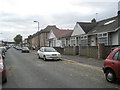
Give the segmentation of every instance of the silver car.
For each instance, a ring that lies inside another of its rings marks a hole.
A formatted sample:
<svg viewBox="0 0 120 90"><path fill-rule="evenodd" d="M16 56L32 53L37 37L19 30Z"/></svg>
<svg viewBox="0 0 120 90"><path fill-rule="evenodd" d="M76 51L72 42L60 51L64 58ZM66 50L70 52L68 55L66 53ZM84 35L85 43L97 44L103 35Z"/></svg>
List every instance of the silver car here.
<svg viewBox="0 0 120 90"><path fill-rule="evenodd" d="M37 52L37 54L39 59L42 58L44 60L49 60L47 59L56 60L60 60L61 58L61 54L54 49L55 48L49 47L44 47L40 48Z"/></svg>

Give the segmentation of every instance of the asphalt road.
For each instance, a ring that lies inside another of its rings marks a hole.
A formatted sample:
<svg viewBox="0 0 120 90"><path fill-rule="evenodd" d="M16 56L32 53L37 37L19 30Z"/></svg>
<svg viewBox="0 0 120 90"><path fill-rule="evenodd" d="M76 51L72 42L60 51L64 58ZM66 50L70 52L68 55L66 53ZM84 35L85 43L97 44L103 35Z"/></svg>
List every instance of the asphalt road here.
<svg viewBox="0 0 120 90"><path fill-rule="evenodd" d="M114 84L110 83L107 82L104 77L102 70L94 67L90 67L88 66L75 63L72 63L68 61L43 61L42 59L38 59L36 54L32 52L28 53L22 53L12 48L8 50L8 51L6 54L6 60L7 70L8 82L3 85L3 88L120 88L120 84L119 82Z"/></svg>

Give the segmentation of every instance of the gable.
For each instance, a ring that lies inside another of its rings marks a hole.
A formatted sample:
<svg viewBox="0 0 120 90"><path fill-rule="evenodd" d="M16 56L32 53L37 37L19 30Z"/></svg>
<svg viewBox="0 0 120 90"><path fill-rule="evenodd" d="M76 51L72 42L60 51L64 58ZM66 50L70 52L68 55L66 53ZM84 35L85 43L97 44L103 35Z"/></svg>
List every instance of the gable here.
<svg viewBox="0 0 120 90"><path fill-rule="evenodd" d="M74 28L74 30L71 36L75 36L83 34L85 34L85 32L84 31L78 23L77 22Z"/></svg>
<svg viewBox="0 0 120 90"><path fill-rule="evenodd" d="M49 36L49 39L57 38L56 37L51 29Z"/></svg>

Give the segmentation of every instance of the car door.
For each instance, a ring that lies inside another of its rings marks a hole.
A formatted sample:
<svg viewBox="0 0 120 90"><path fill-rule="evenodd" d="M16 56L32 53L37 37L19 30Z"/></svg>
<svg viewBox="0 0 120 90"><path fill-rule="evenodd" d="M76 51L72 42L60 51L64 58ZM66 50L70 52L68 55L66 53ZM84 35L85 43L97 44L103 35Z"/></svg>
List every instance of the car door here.
<svg viewBox="0 0 120 90"><path fill-rule="evenodd" d="M120 79L120 52L119 50L118 62L118 75Z"/></svg>
<svg viewBox="0 0 120 90"><path fill-rule="evenodd" d="M112 61L110 63L117 76L120 76L120 50L118 50L114 55L112 59L114 60L110 60Z"/></svg>

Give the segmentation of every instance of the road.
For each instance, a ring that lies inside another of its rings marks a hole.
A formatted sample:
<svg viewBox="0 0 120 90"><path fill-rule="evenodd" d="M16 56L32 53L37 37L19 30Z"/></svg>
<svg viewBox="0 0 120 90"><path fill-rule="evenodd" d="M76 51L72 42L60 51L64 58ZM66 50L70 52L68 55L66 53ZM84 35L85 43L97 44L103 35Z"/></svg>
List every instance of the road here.
<svg viewBox="0 0 120 90"><path fill-rule="evenodd" d="M103 72L98 68L93 67L93 68L88 66L74 63L70 63L69 61L43 61L42 59L38 59L36 54L34 52L26 53L21 53L21 52L14 49L14 48L10 48L6 54L6 60L7 70L8 82L3 85L3 88L120 88L120 83L114 83L116 84L109 83L105 80Z"/></svg>

